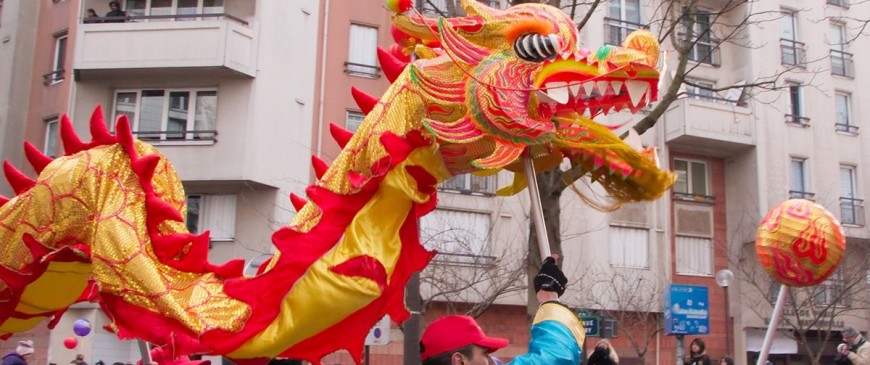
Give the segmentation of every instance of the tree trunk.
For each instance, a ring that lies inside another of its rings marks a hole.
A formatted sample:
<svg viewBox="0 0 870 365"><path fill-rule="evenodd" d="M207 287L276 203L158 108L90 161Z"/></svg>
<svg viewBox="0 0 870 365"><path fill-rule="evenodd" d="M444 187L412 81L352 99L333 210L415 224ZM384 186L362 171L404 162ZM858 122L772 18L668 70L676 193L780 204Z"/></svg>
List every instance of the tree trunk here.
<svg viewBox="0 0 870 365"><path fill-rule="evenodd" d="M551 254L557 254L559 258L558 262L560 266L563 261L560 226L560 215L561 211L560 198L565 187L561 179L561 171L556 169L537 174L539 191L543 213ZM538 245L538 240L534 224L530 219L530 231L528 244L529 250L527 270L528 276L528 300L527 311L530 321L534 316L538 307L533 281L542 264L541 254Z"/></svg>

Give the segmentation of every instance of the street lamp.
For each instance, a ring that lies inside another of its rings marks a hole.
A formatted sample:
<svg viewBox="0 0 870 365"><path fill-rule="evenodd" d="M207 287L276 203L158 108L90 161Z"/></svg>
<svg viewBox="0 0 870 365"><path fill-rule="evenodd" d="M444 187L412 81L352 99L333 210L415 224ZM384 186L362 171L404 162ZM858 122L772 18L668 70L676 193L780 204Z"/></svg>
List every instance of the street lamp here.
<svg viewBox="0 0 870 365"><path fill-rule="evenodd" d="M732 271L728 269L723 269L718 271L715 278L718 286L723 287L725 299L725 320L726 342L726 352L728 356L735 356L732 352L731 334L730 325L730 317L729 310L730 304L728 294L728 288L734 280L734 275Z"/></svg>

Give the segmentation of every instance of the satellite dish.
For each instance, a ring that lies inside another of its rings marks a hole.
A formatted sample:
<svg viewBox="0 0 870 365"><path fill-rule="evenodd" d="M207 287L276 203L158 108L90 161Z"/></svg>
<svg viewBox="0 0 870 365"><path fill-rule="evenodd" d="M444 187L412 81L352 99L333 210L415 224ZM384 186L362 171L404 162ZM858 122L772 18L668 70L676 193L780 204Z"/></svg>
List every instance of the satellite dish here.
<svg viewBox="0 0 870 365"><path fill-rule="evenodd" d="M727 287L732 284L734 279L734 275L732 271L728 269L723 269L718 271L715 278L718 286L723 287Z"/></svg>

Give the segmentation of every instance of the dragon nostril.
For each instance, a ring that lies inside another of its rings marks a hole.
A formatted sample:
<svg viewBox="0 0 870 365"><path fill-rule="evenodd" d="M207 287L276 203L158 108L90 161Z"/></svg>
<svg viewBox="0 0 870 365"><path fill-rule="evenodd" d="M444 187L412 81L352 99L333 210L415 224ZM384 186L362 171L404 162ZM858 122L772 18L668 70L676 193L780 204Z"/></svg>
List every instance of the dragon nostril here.
<svg viewBox="0 0 870 365"><path fill-rule="evenodd" d="M530 33L522 35L516 39L513 45L513 50L518 57L524 60L532 62L541 62L547 59L551 59L557 55L557 50L559 49L558 38L553 34L545 36L535 33Z"/></svg>

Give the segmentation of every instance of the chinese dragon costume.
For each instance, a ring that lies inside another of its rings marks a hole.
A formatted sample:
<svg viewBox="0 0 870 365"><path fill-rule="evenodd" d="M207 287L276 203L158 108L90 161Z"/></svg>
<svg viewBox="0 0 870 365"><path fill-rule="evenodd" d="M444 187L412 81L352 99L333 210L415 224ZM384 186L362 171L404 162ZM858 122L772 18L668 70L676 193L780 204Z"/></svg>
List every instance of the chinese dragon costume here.
<svg viewBox="0 0 870 365"><path fill-rule="evenodd" d="M78 139L67 116L62 118L61 136L66 155L52 160L25 143L26 156L39 175L33 180L7 163L3 167L16 196L0 201L0 335L26 331L47 318L51 327L72 303L98 299L120 338L136 338L171 348L175 354L209 353L249 362L276 357L302 358L317 362L322 356L343 348L358 360L368 328L387 313L397 322L408 318L403 299L405 285L411 273L422 270L434 255L418 242L417 219L435 208L437 183L464 173L491 174L506 168L516 174L513 185L500 191L503 195L518 192L526 186L519 160L524 154L535 160L538 170L555 169L566 158L619 201L653 200L673 183L673 175L658 168L652 152L633 149L592 117L626 108L635 113L657 97L659 43L645 30L629 35L622 47L605 46L594 52L579 48L577 30L572 20L557 8L531 3L497 11L471 0L464 0L465 17L430 19L418 14L395 14L394 24L401 32L406 52L415 52L418 59L408 64L385 50L378 52L385 75L394 83L379 100L355 90L354 95L367 116L355 134L332 124L331 133L343 150L331 164L312 158L317 181L306 190L307 199L292 194L291 201L298 211L293 221L272 234L276 252L253 276L244 276L242 259L217 266L206 261L210 236L189 234L185 225L185 192L171 165L154 147L133 138L126 117L119 117L112 135L97 107L90 121L91 142Z"/></svg>

